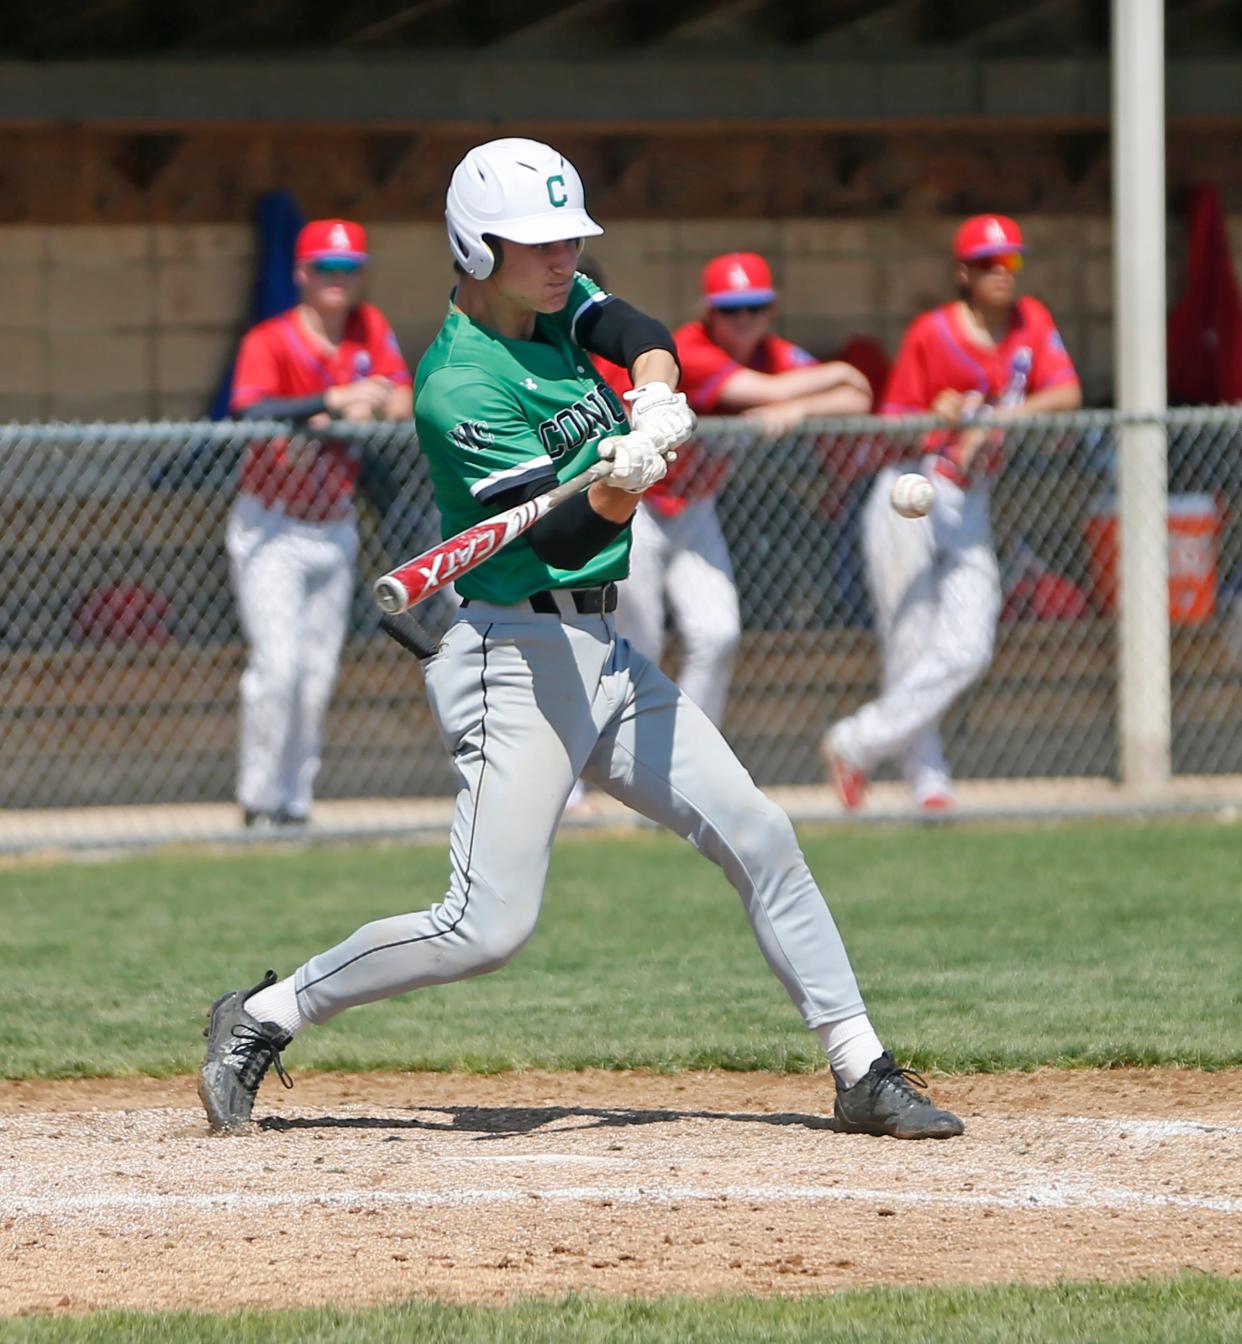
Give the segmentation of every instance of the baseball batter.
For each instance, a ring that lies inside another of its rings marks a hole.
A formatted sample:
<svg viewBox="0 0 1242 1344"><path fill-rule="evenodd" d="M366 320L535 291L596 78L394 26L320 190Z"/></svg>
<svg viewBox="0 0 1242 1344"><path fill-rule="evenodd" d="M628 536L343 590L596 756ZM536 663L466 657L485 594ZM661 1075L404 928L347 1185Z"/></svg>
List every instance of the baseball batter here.
<svg viewBox="0 0 1242 1344"><path fill-rule="evenodd" d="M249 659L241 681L240 749L237 793L247 827L296 824L307 821L322 748L323 727L351 606L358 539L352 500L361 465L361 448L347 439L308 437L253 442L242 464L239 495L229 516L226 543ZM303 420L310 431L325 431L335 422L410 417L413 383L390 326L378 308L362 301L368 255L365 230L349 220L317 220L305 225L295 244L295 276L301 301L295 308L258 324L244 336L235 369L230 407L240 418Z"/></svg>
<svg viewBox="0 0 1242 1344"><path fill-rule="evenodd" d="M272 972L255 988L224 994L213 1006L199 1088L212 1127L227 1130L247 1122L260 1079L298 1032L357 1005L499 969L521 949L536 927L553 840L570 787L578 774L685 838L722 869L742 899L760 947L809 1027L820 1036L837 1077L837 1116L841 1128L917 1138L958 1135L962 1122L932 1104L883 1049L869 1022L841 939L783 813L760 793L710 720L649 661L615 633L616 584L627 574L631 522L639 497L666 473L668 455L695 424L684 397L670 390L678 374L672 339L659 323L596 288L574 269L583 238L603 232L588 214L578 173L556 150L532 140L502 138L471 150L453 174L446 203L449 240L460 279L440 333L417 368L415 418L448 537L605 460L612 473L540 520L530 531L457 581L462 609L424 668L428 698L459 779L447 894L431 909L374 921L278 982ZM631 433L620 402L593 372L590 351L612 359L632 371Z"/></svg>
<svg viewBox="0 0 1242 1344"><path fill-rule="evenodd" d="M844 807L857 808L864 800L869 773L884 759L898 758L917 805L928 812L952 806L951 774L942 747L938 722L951 703L983 674L990 662L1001 601L1000 573L990 534L989 481L1001 465L1002 435L988 426L1042 412L1073 410L1081 405L1080 383L1047 308L1032 297L1016 297L1016 280L1026 250L1017 223L1003 216L986 215L966 219L954 237L955 274L961 298L918 317L907 330L885 394L882 414L935 413L961 428L928 436L922 461L891 464L879 472L863 514L863 549L883 660L882 695L830 729L822 745L829 776ZM918 469L928 476L936 492L931 514L915 520L899 517L889 502L896 476Z"/></svg>
<svg viewBox="0 0 1242 1344"><path fill-rule="evenodd" d="M630 579L621 587L617 625L635 648L658 663L663 649L666 601L684 648L678 685L717 725L722 721L741 628L734 574L714 502L729 465L694 442L686 445L666 477L646 492L634 519ZM702 273L703 314L674 333L683 389L692 408L702 415L739 415L778 435L811 416L866 413L871 405L870 385L859 371L841 361L823 362L771 330L776 295L769 263L756 253L734 252L712 258Z"/></svg>

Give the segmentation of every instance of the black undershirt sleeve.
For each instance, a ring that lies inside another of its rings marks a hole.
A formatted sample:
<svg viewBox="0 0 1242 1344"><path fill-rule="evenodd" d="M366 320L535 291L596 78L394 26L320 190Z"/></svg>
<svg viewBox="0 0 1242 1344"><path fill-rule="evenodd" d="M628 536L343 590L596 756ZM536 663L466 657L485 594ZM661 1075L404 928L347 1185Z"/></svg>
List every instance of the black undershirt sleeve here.
<svg viewBox="0 0 1242 1344"><path fill-rule="evenodd" d="M323 393L296 397L269 397L253 404L238 413L236 418L243 420L305 420L327 410Z"/></svg>
<svg viewBox="0 0 1242 1344"><path fill-rule="evenodd" d="M579 320L574 334L577 341L588 351L630 370L640 355L652 350L665 350L677 360L677 350L671 334L663 323L641 312L622 299L612 296L606 301L592 305Z"/></svg>
<svg viewBox="0 0 1242 1344"><path fill-rule="evenodd" d="M594 512L585 491L566 501L537 522L525 535L535 553L541 561L556 568L572 571L581 568L621 533L630 523L615 523ZM536 497L554 486L557 478L550 475L494 497L490 502L502 510Z"/></svg>

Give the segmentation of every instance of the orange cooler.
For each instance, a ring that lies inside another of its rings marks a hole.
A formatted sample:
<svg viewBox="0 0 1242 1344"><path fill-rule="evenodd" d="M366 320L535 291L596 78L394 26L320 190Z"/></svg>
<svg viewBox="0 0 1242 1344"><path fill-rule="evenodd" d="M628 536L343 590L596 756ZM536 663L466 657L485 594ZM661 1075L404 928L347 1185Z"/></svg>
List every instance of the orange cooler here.
<svg viewBox="0 0 1242 1344"><path fill-rule="evenodd" d="M1217 583L1216 545L1219 522L1214 497L1206 493L1188 493L1168 496L1168 555L1170 619L1176 624L1197 624L1214 614ZM1112 612L1116 603L1117 522L1114 498L1109 497L1096 500L1083 527L1089 551L1090 569L1095 603L1101 611Z"/></svg>

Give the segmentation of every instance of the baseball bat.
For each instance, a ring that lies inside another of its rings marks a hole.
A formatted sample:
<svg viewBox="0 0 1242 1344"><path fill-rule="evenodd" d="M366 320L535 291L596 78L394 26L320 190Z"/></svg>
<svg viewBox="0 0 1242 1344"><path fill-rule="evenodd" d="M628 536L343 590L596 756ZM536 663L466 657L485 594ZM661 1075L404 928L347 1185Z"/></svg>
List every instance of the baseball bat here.
<svg viewBox="0 0 1242 1344"><path fill-rule="evenodd" d="M610 462L599 462L577 476L530 500L514 506L439 543L378 578L373 585L375 600L380 608L391 615L405 611L441 590L448 584L479 565L528 529L551 510L609 475L613 466Z"/></svg>
<svg viewBox="0 0 1242 1344"><path fill-rule="evenodd" d="M409 611L384 615L379 622L380 628L398 644L421 660L428 658L436 651L437 640L426 630Z"/></svg>

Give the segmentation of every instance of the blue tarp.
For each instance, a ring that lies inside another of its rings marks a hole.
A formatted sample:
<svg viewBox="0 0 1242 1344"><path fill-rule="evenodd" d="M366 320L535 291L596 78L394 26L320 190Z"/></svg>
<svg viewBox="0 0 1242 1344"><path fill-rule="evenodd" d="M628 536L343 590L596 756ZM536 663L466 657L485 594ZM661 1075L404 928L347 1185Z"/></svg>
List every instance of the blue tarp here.
<svg viewBox="0 0 1242 1344"><path fill-rule="evenodd" d="M251 311L244 329L294 306L299 298L293 276L294 248L304 220L292 194L284 190L265 194L259 199L256 210L257 244ZM184 449L152 471L150 483L153 488L218 487L229 477L239 447L191 440ZM210 420L227 419L236 354L234 349L207 412Z"/></svg>
<svg viewBox="0 0 1242 1344"><path fill-rule="evenodd" d="M247 328L293 307L298 302L298 292L293 277L294 252L297 235L303 226L304 221L293 195L285 190L266 194L258 202L256 223L258 232L257 263L253 287L251 312ZM228 417L234 360L230 364L211 403L209 415L214 421Z"/></svg>

